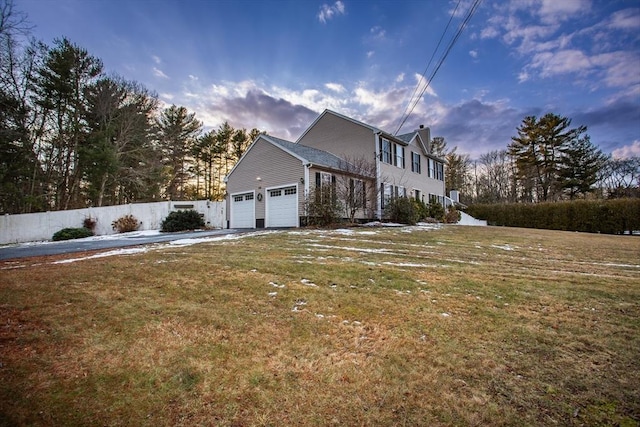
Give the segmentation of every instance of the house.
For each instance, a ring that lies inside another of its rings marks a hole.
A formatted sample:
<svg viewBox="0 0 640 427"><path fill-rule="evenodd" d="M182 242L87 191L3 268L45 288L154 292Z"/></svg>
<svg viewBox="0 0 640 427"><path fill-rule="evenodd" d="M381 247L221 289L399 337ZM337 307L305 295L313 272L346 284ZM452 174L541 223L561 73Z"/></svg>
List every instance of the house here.
<svg viewBox="0 0 640 427"><path fill-rule="evenodd" d="M381 218L385 205L394 197L404 196L413 197L428 203L432 201L443 202L445 193L443 160L430 154L430 129L423 126L411 133L395 136L377 128L326 109L294 143L267 135L259 135L225 179L227 186L227 223L230 228L296 227L304 224L306 216L305 203L308 196L330 184L335 188L343 188L351 201L345 196L344 205L352 209L343 216L364 219Z"/></svg>

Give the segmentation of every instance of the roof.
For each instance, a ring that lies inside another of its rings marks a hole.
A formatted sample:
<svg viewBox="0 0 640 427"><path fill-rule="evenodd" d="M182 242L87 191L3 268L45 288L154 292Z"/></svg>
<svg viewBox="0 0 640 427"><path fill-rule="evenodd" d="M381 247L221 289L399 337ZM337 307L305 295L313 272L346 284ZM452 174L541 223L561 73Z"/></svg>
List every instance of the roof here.
<svg viewBox="0 0 640 427"><path fill-rule="evenodd" d="M345 168L345 161L334 155L328 152L311 147L267 135L260 135L265 139L270 142L283 148L291 154L314 165L327 167L333 169L341 170Z"/></svg>
<svg viewBox="0 0 640 427"><path fill-rule="evenodd" d="M397 137L376 127L336 112L328 109L325 109L314 121L302 134L297 141L302 140L305 135L314 127L316 123L322 119L325 115L330 114L337 117L368 129L372 132L377 134L381 134L385 137L389 139L399 139Z"/></svg>

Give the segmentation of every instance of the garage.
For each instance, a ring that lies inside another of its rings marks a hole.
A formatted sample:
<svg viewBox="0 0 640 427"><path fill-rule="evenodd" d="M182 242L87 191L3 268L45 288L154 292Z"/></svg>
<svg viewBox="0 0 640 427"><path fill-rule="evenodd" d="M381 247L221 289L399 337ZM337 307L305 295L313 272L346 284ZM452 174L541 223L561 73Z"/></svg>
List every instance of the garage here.
<svg viewBox="0 0 640 427"><path fill-rule="evenodd" d="M230 206L231 210L230 217L230 228L255 228L255 210L254 193L252 192L247 193L235 194L231 196L231 201Z"/></svg>
<svg viewBox="0 0 640 427"><path fill-rule="evenodd" d="M266 203L266 227L298 227L298 197L297 184L284 187L267 189L266 194L267 198Z"/></svg>

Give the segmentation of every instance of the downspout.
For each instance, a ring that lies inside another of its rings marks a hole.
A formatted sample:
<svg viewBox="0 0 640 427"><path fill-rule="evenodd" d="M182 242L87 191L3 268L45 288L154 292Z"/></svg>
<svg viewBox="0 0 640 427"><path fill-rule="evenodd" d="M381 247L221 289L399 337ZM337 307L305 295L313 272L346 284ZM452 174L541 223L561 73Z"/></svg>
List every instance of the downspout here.
<svg viewBox="0 0 640 427"><path fill-rule="evenodd" d="M309 169L314 165L309 162L303 162L304 176L304 191L303 195L304 199L304 214L307 222L308 221L307 202L309 195L310 190L310 186Z"/></svg>
<svg viewBox="0 0 640 427"><path fill-rule="evenodd" d="M380 143L379 142L381 131L375 131L374 134L375 160L376 170L376 180L375 184L376 186L375 190L376 198L376 210L378 219L382 219L382 192L380 191L381 179L380 153L379 148Z"/></svg>

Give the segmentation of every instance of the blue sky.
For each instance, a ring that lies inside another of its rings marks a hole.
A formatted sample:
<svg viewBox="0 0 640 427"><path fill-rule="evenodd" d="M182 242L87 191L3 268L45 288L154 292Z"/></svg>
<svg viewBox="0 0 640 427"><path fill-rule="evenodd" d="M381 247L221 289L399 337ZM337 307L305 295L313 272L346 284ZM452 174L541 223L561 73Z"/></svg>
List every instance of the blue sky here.
<svg viewBox="0 0 640 427"><path fill-rule="evenodd" d="M258 128L279 137L294 141L325 107L394 133L397 129L416 86L424 90L423 74L430 78L474 0L379 1L375 0L286 1L150 0L15 0L15 8L28 14L34 37L49 44L62 35L104 61L105 70L138 82L157 93L163 103L186 106L209 128L216 128L226 119L233 127ZM399 132L408 133L421 124L431 127L432 136L444 136L449 145L474 158L491 150L506 148L525 115L541 116L549 112L572 118L572 126L586 125L592 141L608 154L619 156L640 155L640 0L483 0Z"/></svg>

